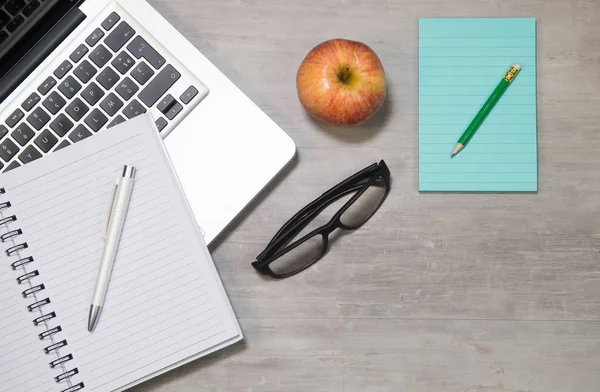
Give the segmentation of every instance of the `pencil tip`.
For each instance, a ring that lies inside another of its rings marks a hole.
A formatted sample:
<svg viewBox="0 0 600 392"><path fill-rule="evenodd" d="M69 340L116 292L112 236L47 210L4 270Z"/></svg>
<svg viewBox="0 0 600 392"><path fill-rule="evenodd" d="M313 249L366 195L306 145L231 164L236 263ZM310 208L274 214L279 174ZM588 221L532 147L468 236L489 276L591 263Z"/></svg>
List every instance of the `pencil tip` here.
<svg viewBox="0 0 600 392"><path fill-rule="evenodd" d="M458 154L462 149L464 146L463 144L459 143L458 142L455 146L455 147L451 154L451 158L452 158Z"/></svg>

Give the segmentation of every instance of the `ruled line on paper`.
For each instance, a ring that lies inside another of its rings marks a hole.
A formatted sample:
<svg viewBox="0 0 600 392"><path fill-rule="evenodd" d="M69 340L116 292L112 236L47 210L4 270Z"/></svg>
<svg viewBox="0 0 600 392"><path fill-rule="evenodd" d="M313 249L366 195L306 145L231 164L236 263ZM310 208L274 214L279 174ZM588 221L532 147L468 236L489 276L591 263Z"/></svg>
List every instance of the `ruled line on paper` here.
<svg viewBox="0 0 600 392"><path fill-rule="evenodd" d="M86 161L92 158L96 158L98 161L93 161L86 163L90 165L102 160L97 156L101 156L106 150L110 150L116 147L126 143L129 141L139 137L139 134L135 134L124 140L120 141L116 144L105 147L98 150L75 161L59 167L54 169L50 172L46 172L27 181L22 182L18 184L11 188L11 194L17 196L21 195L19 193L15 192L17 189L21 189L27 185L35 181L37 185L35 185L39 187L47 184L45 183L37 183L38 180L42 177L60 173L64 170L65 171L71 171L76 165ZM61 173L60 177L64 177ZM101 168L99 166L98 170Z"/></svg>
<svg viewBox="0 0 600 392"><path fill-rule="evenodd" d="M65 215L65 212L74 212L73 204L68 204L77 201L82 209L88 210L100 206L106 207L109 199L99 200L97 196L98 192L94 192L94 196L90 196L89 193L85 195L81 194L79 198L74 198L69 195L69 197L64 199L63 203L67 208L62 210L57 208L51 210L47 209L31 216L39 219L30 225L35 226L43 221L59 216L66 221L71 222L70 219L75 216L80 215L75 212L70 215ZM109 182L104 184L105 192L102 192L108 195L108 192L112 184ZM143 184L135 189L138 191L145 186L149 186L156 181L152 181L148 184ZM53 215L43 215L43 212L48 212L49 210ZM81 198L81 196L89 196L86 198ZM73 222L74 224L78 224L80 222ZM22 217L22 214L18 215Z"/></svg>
<svg viewBox="0 0 600 392"><path fill-rule="evenodd" d="M145 310L139 312L124 310L127 314L128 318L123 321L135 320L146 321L154 316L150 313ZM208 292L202 292L196 296L192 296L184 302L177 305L181 306L187 306L201 298L206 296ZM164 305L165 303L169 302L170 298L161 297L161 302L156 301L156 306ZM73 336L78 336L78 339L74 339L73 342L77 342L85 338L85 334L82 334ZM198 307L211 303L210 299L208 299L203 302L197 304ZM99 344L107 338L101 338L94 341L94 344ZM121 314L112 313L109 317L115 317ZM148 316L145 318L141 318L138 316L146 314Z"/></svg>
<svg viewBox="0 0 600 392"><path fill-rule="evenodd" d="M204 341L214 338L219 335L223 334L225 331L221 330L207 337L204 337L199 340L193 341L194 345L198 344L203 342ZM103 387L123 377L118 377L120 378L115 378L105 381L97 387ZM186 350L193 346L193 345L189 345L178 350L176 353ZM160 361L165 359L166 357L165 355L150 363L153 364ZM143 367L139 367L133 370L137 371L143 369ZM111 373L106 373L109 374Z"/></svg>
<svg viewBox="0 0 600 392"><path fill-rule="evenodd" d="M89 291L89 286L93 279L87 279L88 286L83 290L81 289L85 286L81 285L75 286L63 291L54 297L57 298L62 298L66 297L68 299L61 301L57 301L54 303L62 304L68 301L71 302L70 298L74 295L80 295L85 292ZM125 275L120 279L116 279L111 283L115 283L110 287L117 288L130 283L124 279L128 275ZM76 279L81 279L90 274L85 269L83 273L76 276ZM132 270L136 273L133 277L142 277L147 274L137 272L137 270ZM154 261L146 265L150 268L161 261ZM144 254L133 262L139 261L144 258L148 255ZM177 254L180 250L172 251L172 253L166 253L169 255L173 255ZM157 254L162 255L162 252L154 252ZM124 283L118 284L121 279ZM174 242L175 245L179 244L178 242Z"/></svg>
<svg viewBox="0 0 600 392"><path fill-rule="evenodd" d="M115 181L119 174L119 172L109 169L97 177L89 177L89 183L77 184L80 186L89 186L94 184L94 187L85 192L88 194L100 192L104 192L108 193L108 191ZM69 195L70 199L64 201L72 201L77 200L81 204L82 204L89 200L81 199L82 194L74 192L77 188L70 189L62 186L53 189L49 189L47 193L52 194L53 198L60 198L65 195ZM31 216L36 216L43 207L44 203L51 205L53 201L46 198L38 202L31 200L27 202L33 206L19 212L21 217L28 218ZM107 181L107 176L114 172L114 179L111 181ZM138 180L139 180L144 178L144 173L137 173ZM34 213L26 214L24 213L32 211ZM138 164L143 163L143 160L136 163ZM56 192L57 189L65 192ZM145 184L141 186L146 186Z"/></svg>
<svg viewBox="0 0 600 392"><path fill-rule="evenodd" d="M147 288L151 289L150 283L174 283L178 281L181 283L181 276L177 276L168 281L163 274L158 276L150 277L149 281L145 283ZM159 296L156 294L152 294L155 296L148 296L147 293L143 293L137 296L132 296L127 299L145 299L150 300L155 299ZM87 309L83 306L90 301L88 300L79 300L79 302L73 304L76 309L83 309L81 313L87 314ZM67 314L63 319L69 319L77 315L79 313L75 313L71 315ZM174 259L175 262L181 261L190 256L188 253L185 257ZM191 261L189 264L183 264L179 266L182 268L188 267L191 265ZM192 280L187 280L183 282L189 283L193 281ZM93 279L87 283L92 283L96 280ZM138 284L137 289L145 286L139 285ZM139 278L139 275L135 275L134 278ZM118 288L118 286L112 288L114 289Z"/></svg>
<svg viewBox="0 0 600 392"><path fill-rule="evenodd" d="M105 222L106 218L104 214L100 215L97 215L89 218L85 221L92 226L84 230L94 230L94 224L98 225ZM41 244L43 244L42 241L53 236L53 234L47 234L46 236L40 237L36 237L36 241ZM139 203L135 206L130 209L134 211L139 209L146 204L154 200L150 200L143 203ZM72 226L56 226L56 230L62 230L72 228ZM92 206L93 207L98 207L102 206L106 207L106 203L99 203ZM139 221L134 221L136 222L127 227L133 227L136 225L142 223ZM167 210L159 212L159 215L163 213L168 212ZM29 237L36 233L28 233ZM83 237L82 239L86 239L89 237ZM152 217L146 218L151 219ZM150 209L145 209L148 211ZM89 235L93 236L94 234Z"/></svg>
<svg viewBox="0 0 600 392"><path fill-rule="evenodd" d="M94 243L88 243L83 245L78 248L71 247L66 249L64 248L59 248L50 252L46 251L38 256L43 257L49 257L56 252L63 251L69 253L74 253L79 250L87 248L91 245L97 244L101 244L104 242L103 238L96 233L96 235L90 235L86 237L76 239L81 240L91 238L95 238ZM129 232L132 227L138 227L134 224L131 224L127 226L128 233L121 236L121 241L125 240L139 234L148 229L142 226L139 230L135 231ZM77 220L73 227L77 227L77 225L82 225L89 222L86 220L81 221ZM157 199L161 199L164 195L159 195L151 201L156 201ZM152 207L149 208L144 211L152 211ZM133 208L129 212L136 212ZM62 262L62 260L56 259L57 262ZM169 226L165 229L169 229L173 226ZM142 210L141 209L138 205L138 210ZM142 221L140 224L146 223ZM99 221L103 223L103 220ZM91 251L88 255L92 253ZM44 238L48 238L47 236ZM124 249L124 247L120 249Z"/></svg>
<svg viewBox="0 0 600 392"><path fill-rule="evenodd" d="M92 252L86 259L87 261L78 264L76 268L71 269L70 271L74 279L83 279L88 277L85 282L89 284L94 281L95 275L89 275L90 265L98 262L98 260L90 257L94 254ZM132 252L124 253L119 256L124 257L128 257L132 254L136 254L136 256L142 256L139 258L132 261L138 261L144 258L148 258L149 256L162 255L161 249L171 249L169 248L160 248L160 246L155 244L156 248L152 246L146 246L143 251L148 251L148 253L142 253L136 249ZM80 286L72 286L57 295L57 299L66 295L73 290ZM169 237L163 237L163 239L174 239L181 232L177 232ZM50 278L56 279L58 283L63 283L59 276L55 275ZM136 270L133 268L122 267L123 271L128 271L131 269ZM145 264L148 266L153 266L156 261ZM101 250L101 246L96 249L98 254ZM179 244L180 242L173 240L174 245ZM115 281L119 281L116 277Z"/></svg>

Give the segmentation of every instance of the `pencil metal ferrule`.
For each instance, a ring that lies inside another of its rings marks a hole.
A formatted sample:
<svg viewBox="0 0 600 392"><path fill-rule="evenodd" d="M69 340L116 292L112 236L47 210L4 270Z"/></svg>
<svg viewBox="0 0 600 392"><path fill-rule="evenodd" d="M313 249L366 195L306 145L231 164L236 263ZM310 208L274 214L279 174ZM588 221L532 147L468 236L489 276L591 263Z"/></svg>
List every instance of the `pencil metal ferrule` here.
<svg viewBox="0 0 600 392"><path fill-rule="evenodd" d="M504 77L504 80L510 83L516 76L519 71L515 66L511 66L509 70L507 72Z"/></svg>

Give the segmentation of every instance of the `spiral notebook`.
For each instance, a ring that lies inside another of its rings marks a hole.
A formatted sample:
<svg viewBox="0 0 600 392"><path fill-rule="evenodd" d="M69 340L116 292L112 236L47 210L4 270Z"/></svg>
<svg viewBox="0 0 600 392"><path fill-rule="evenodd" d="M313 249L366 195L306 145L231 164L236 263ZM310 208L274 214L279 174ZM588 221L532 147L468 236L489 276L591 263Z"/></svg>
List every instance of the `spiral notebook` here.
<svg viewBox="0 0 600 392"><path fill-rule="evenodd" d="M537 131L536 110L536 20L532 18L421 18L419 22L419 192L537 192L538 183ZM457 141L509 68L514 63L521 64L521 70L467 146L452 159L450 155Z"/></svg>
<svg viewBox="0 0 600 392"><path fill-rule="evenodd" d="M43 392L106 391L122 390L242 339L242 334L206 246L151 117L144 115L0 176L0 391L39 391ZM87 332L87 318L102 247L102 233L110 189L125 163L137 168L135 185L103 312L95 333Z"/></svg>

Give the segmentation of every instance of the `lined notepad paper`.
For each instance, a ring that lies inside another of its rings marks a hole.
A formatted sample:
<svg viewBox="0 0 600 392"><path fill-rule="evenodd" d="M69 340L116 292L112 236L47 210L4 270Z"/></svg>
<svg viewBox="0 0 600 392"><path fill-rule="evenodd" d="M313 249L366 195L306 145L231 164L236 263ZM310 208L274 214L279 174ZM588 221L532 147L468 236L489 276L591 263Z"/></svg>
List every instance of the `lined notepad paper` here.
<svg viewBox="0 0 600 392"><path fill-rule="evenodd" d="M24 272L7 270L11 260L3 254L0 293L0 307L4 308L0 343L14 351L14 355L2 355L0 390L65 390L67 383L56 384L53 377L76 366L79 372L72 382L85 382L85 391L111 391L120 390L241 339L241 332L190 208L182 193L161 141L150 117L142 116L45 158L3 175L0 181L6 190L0 202L9 200L13 205L7 212L15 215L23 234L14 240L28 241L29 247L21 256L32 255L36 260L27 267L40 271L31 284L45 284L45 290L37 294L37 299L50 298L51 302L39 311L28 313L25 307L35 300L22 298L20 292L25 288L16 284L15 278ZM125 163L137 168L134 188L103 312L95 333L87 332L88 312L103 245L102 233L110 189ZM58 353L44 354L43 349L52 342L38 340L37 334L58 325L63 329L53 339L57 342L65 338L69 344ZM50 370L48 362L70 353L75 358L62 368ZM34 327L31 320L53 310L57 316L42 326ZM15 368L7 374L3 370Z"/></svg>
<svg viewBox="0 0 600 392"><path fill-rule="evenodd" d="M419 20L419 191L528 192L537 191L536 68L536 23L534 18L425 18ZM521 70L475 135L464 149L451 160L450 155L458 139L513 63L521 64Z"/></svg>

